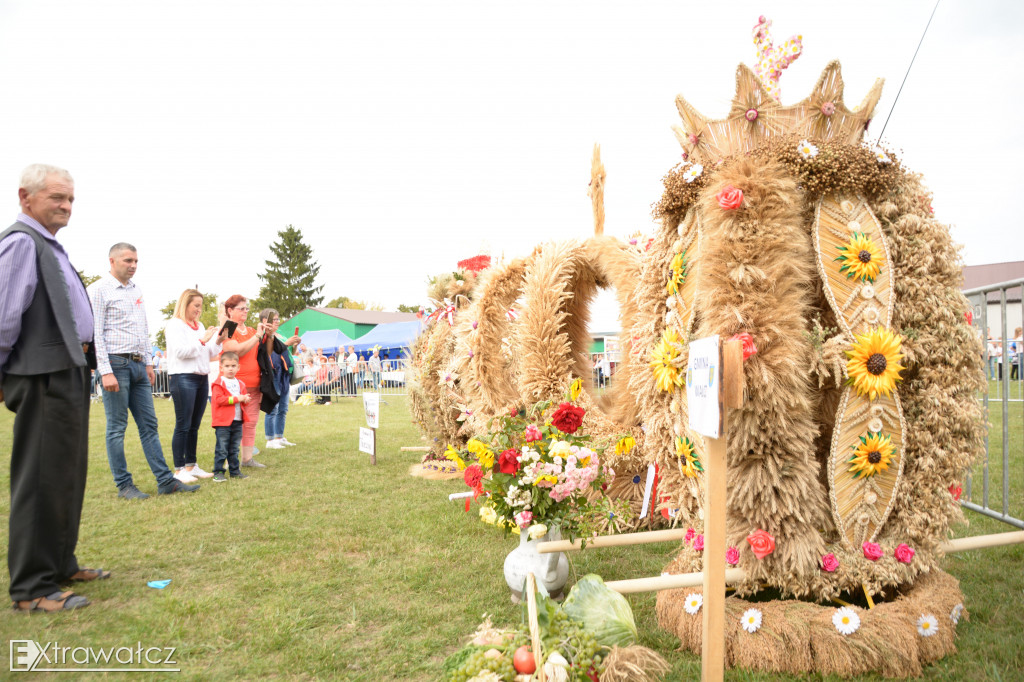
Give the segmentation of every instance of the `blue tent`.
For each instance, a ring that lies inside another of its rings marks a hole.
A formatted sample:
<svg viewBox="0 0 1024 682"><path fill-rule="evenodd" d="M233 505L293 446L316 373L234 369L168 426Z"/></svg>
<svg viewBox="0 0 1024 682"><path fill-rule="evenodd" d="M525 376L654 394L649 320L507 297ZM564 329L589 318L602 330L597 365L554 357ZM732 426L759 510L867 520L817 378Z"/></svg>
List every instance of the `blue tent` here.
<svg viewBox="0 0 1024 682"><path fill-rule="evenodd" d="M346 347L353 344L352 340L339 330L314 330L305 332L301 337L302 342L308 350L314 352L318 349L322 349L325 355L329 356L335 354L339 348Z"/></svg>
<svg viewBox="0 0 1024 682"><path fill-rule="evenodd" d="M350 344L355 347L356 352L363 354L367 351L371 351L375 347L379 347L382 356L386 352L391 359L397 359L408 352L408 350L415 341L422 329L422 323L418 320L411 321L379 324L360 338Z"/></svg>

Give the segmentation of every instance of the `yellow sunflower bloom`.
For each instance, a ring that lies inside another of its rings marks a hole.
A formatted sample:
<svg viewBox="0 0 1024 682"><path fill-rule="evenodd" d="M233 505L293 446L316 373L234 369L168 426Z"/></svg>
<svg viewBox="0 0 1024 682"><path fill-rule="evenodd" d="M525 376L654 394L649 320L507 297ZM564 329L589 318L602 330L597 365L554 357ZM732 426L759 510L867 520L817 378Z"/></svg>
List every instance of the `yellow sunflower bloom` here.
<svg viewBox="0 0 1024 682"><path fill-rule="evenodd" d="M494 461L494 453L486 444L476 439L470 439L467 444L467 449L476 456L477 460L484 469L492 468Z"/></svg>
<svg viewBox="0 0 1024 682"><path fill-rule="evenodd" d="M858 444L852 447L854 453L848 461L850 465L849 472L853 473L855 478L872 476L887 469L895 453L895 447L891 441L891 436L869 431L866 436L861 436Z"/></svg>
<svg viewBox="0 0 1024 682"><path fill-rule="evenodd" d="M848 278L857 279L863 282L874 282L880 273L883 257L882 252L878 245L864 233L854 232L848 244L839 248L840 254L836 261L841 263L840 272L845 272Z"/></svg>
<svg viewBox="0 0 1024 682"><path fill-rule="evenodd" d="M882 395L889 396L895 388L896 382L901 380L899 373L904 367L897 363L904 357L901 351L902 337L883 327L878 327L868 333L857 336L852 349L846 352L848 359L847 364L848 384L854 387L859 395L867 395L871 401Z"/></svg>
<svg viewBox="0 0 1024 682"><path fill-rule="evenodd" d="M695 478L698 472L703 472L703 467L695 453L695 449L692 442L688 438L680 437L676 437L675 442L676 454L679 459L680 472L690 478Z"/></svg>
<svg viewBox="0 0 1024 682"><path fill-rule="evenodd" d="M669 392L683 385L684 377L672 362L681 354L675 344L680 344L680 339L674 329L666 329L661 339L652 353L652 358L649 364L654 373L657 388L662 391Z"/></svg>
<svg viewBox="0 0 1024 682"><path fill-rule="evenodd" d="M670 276L665 288L670 295L676 294L685 280L687 272L687 264L686 251L675 254L670 264Z"/></svg>
<svg viewBox="0 0 1024 682"><path fill-rule="evenodd" d="M618 456L629 454L636 445L635 439L631 436L626 435L615 444L615 454Z"/></svg>
<svg viewBox="0 0 1024 682"><path fill-rule="evenodd" d="M446 459L453 461L461 472L463 470L467 467L459 452L449 445L444 455Z"/></svg>
<svg viewBox="0 0 1024 682"><path fill-rule="evenodd" d="M576 401L581 393L583 386L582 378L577 378L570 384L569 391L569 396L571 401Z"/></svg>

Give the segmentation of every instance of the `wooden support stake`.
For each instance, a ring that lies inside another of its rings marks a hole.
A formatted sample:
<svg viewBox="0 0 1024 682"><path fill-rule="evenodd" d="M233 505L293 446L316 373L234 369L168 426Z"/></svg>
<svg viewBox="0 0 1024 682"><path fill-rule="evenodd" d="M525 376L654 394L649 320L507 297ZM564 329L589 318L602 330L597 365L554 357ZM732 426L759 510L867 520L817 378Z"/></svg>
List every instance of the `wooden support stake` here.
<svg viewBox="0 0 1024 682"><path fill-rule="evenodd" d="M533 572L527 573L527 585L526 583L529 627L531 638L531 645L533 652L536 668L536 673L537 679L541 682L547 682L543 668L544 657L541 648L541 641L539 629L538 614L538 608L536 596L536 581Z"/></svg>
<svg viewBox="0 0 1024 682"><path fill-rule="evenodd" d="M686 531L681 529L667 529L661 530L603 536L586 539L586 548L599 547L610 547L680 540L685 538ZM572 541L564 540L541 543L537 548L538 553L550 553L580 550L584 539L578 538Z"/></svg>

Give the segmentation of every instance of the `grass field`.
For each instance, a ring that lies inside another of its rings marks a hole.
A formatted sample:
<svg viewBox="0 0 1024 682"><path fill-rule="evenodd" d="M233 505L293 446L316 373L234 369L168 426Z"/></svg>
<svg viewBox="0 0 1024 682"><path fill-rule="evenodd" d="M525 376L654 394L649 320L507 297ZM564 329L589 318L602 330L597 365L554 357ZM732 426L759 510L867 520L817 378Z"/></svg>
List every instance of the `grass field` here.
<svg viewBox="0 0 1024 682"><path fill-rule="evenodd" d="M390 397L382 410L377 467L357 451L357 429L363 422L361 405L345 400L329 406L292 407L286 432L300 446L259 455L268 466L244 481L206 482L198 493L127 502L117 498L105 459L103 408L94 403L91 419L90 467L78 554L83 566L112 569L114 578L79 590L94 602L84 610L55 616L0 613L2 638L98 647L142 646L175 647L181 677L199 680L254 679L437 680L443 660L462 645L486 611L504 626L518 622L519 610L510 604L500 567L514 543L447 500L447 494L465 489L461 481L431 482L407 475L418 455L398 452L401 446L421 443L402 398ZM958 653L924 670L924 680L1022 680L1024 670L1024 545L950 555L943 567L961 580L970 619L959 626ZM674 553L672 544L580 552L570 556L575 575L596 572L608 580L658 574ZM699 679L700 658L675 651L679 640L657 628L653 594L630 596L643 644L662 652L674 667L669 680ZM145 465L133 424L127 438L129 466L143 492L155 493L155 481ZM0 487L8 491L11 413L0 409ZM1021 420L1013 420L1014 496L1022 495ZM971 513L972 522L959 536L1011 530L1001 523ZM167 400L156 403L165 445L169 443L174 411ZM200 465L211 468L213 429L202 429ZM793 679L733 669L725 674L728 680ZM172 579L165 590L148 588L147 580ZM9 493L0 494L0 511L9 512ZM6 522L0 534L0 550L6 555Z"/></svg>

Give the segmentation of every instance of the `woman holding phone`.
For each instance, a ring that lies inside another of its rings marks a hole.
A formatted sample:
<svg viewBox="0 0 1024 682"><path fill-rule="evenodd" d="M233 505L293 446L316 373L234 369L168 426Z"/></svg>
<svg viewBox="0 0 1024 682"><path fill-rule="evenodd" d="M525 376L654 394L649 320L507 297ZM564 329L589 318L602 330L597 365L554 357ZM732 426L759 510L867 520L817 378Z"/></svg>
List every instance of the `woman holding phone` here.
<svg viewBox="0 0 1024 682"><path fill-rule="evenodd" d="M279 312L271 307L261 311L259 318L268 333L262 346L259 361L261 372L261 385L265 398L269 395L278 395L278 399L269 409L265 409L266 413L264 420L267 449L281 449L295 444L285 439L284 435L286 416L289 406L291 382L291 374L294 361L290 356L288 347L298 345L301 340L297 334L284 341L277 338L276 334L281 322Z"/></svg>
<svg viewBox="0 0 1024 682"><path fill-rule="evenodd" d="M262 395L260 389L260 372L258 362L258 348L266 333L265 325L260 322L255 330L245 325L249 311L248 300L243 296L235 294L228 298L223 305L227 320L224 324L229 336L222 342L222 351L232 351L239 355L239 369L236 376L245 386L250 400L240 406L248 415L243 424L240 465L246 467L266 468L265 466L253 459L256 425L258 419Z"/></svg>
<svg viewBox="0 0 1024 682"><path fill-rule="evenodd" d="M166 368L169 378L169 389L174 406L176 419L171 444L176 478L184 483L193 483L199 478L209 478L213 475L201 469L197 463L197 443L199 428L206 409L209 387L210 362L219 355L226 332L220 327L205 328L199 320L203 307L203 294L195 289L186 289L180 296L171 319L166 326L165 333L167 347Z"/></svg>

